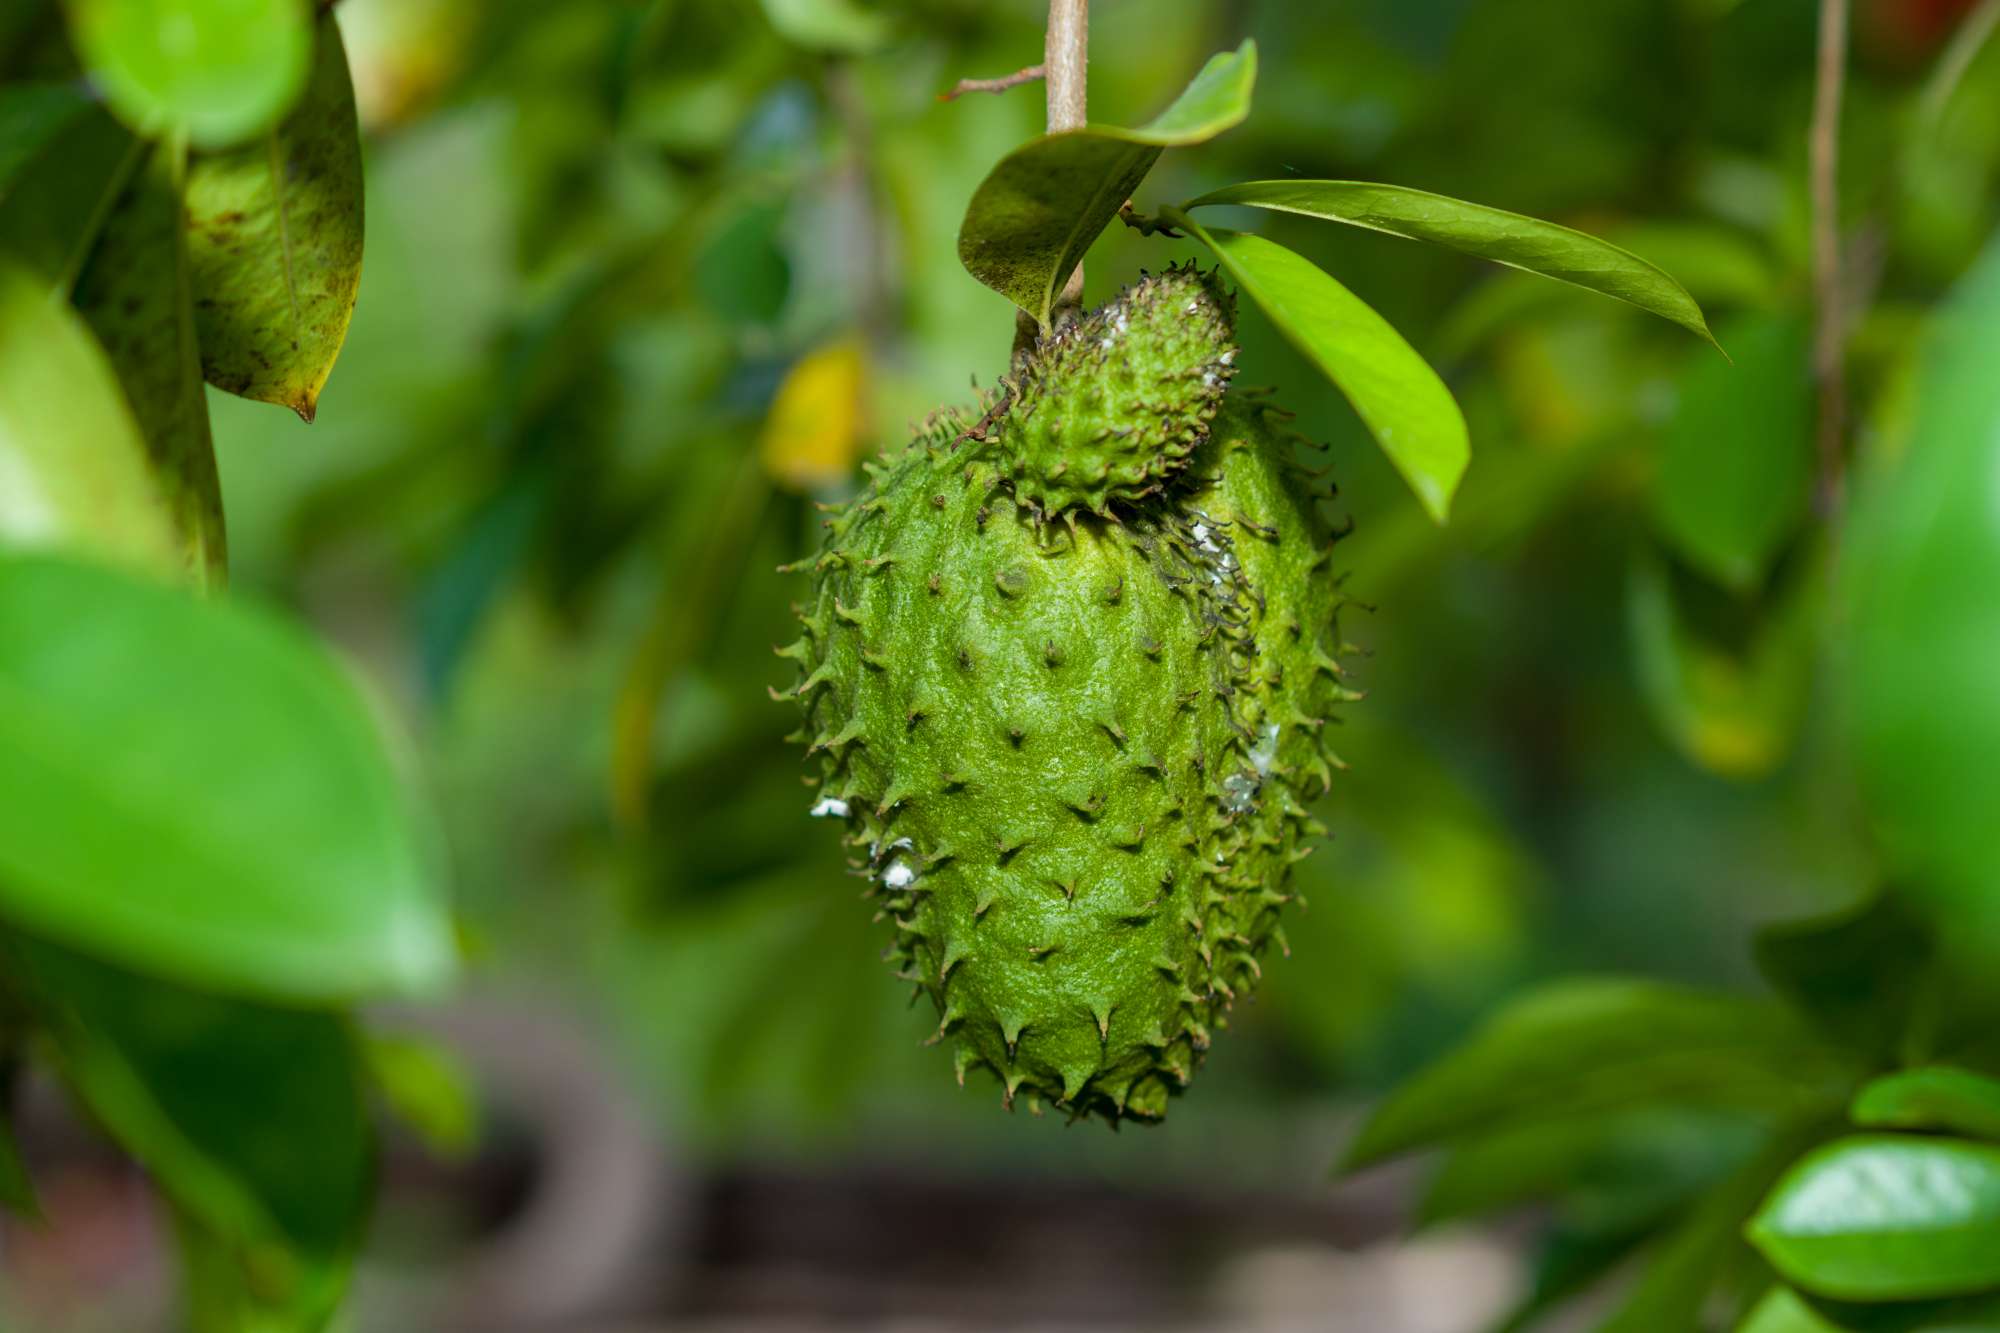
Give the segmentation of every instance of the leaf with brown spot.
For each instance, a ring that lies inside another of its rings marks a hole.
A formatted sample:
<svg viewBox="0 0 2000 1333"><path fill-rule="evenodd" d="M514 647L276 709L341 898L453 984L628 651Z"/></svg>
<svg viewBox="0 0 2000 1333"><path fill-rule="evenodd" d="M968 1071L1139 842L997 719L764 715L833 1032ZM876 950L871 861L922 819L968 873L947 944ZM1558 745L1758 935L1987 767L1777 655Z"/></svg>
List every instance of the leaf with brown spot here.
<svg viewBox="0 0 2000 1333"><path fill-rule="evenodd" d="M152 463L158 489L177 526L189 576L197 586L218 587L226 580L227 559L223 511L193 318L191 278L181 219L187 155L183 144L163 143L152 149L117 204L76 285L75 304L98 337L125 392Z"/></svg>
<svg viewBox="0 0 2000 1333"><path fill-rule="evenodd" d="M291 407L309 422L347 332L358 288L363 245L363 189L359 132L352 84L339 31L330 17L321 21L313 77L300 104L276 129L237 149L194 156L187 179L188 246L203 372L210 383L232 394Z"/></svg>

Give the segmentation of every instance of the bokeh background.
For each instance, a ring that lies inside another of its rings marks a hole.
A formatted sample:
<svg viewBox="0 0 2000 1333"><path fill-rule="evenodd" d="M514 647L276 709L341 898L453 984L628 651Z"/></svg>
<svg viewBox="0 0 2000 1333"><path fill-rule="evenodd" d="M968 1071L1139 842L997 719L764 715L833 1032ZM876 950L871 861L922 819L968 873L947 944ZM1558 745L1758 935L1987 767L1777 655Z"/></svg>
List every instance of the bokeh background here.
<svg viewBox="0 0 2000 1333"><path fill-rule="evenodd" d="M1092 6L1092 115L1131 124L1163 106L1210 53L1255 36L1263 59L1251 121L1203 149L1169 153L1137 202L1144 208L1237 180L1291 175L1394 180L1601 232L1670 269L1702 302L1735 361L1618 304L1396 240L1267 214L1254 225L1313 257L1400 326L1465 403L1476 454L1450 528L1430 524L1328 385L1246 310L1242 382L1273 385L1327 455L1355 533L1341 545L1367 699L1341 719L1346 772L1322 811L1335 839L1304 864L1291 945L1162 1127L1121 1132L1001 1111L996 1086L955 1087L842 864L836 829L809 819L790 710L767 698L801 583L773 571L815 544L818 501L850 494L862 459L1005 368L1013 317L955 258L957 222L985 169L1041 126L1040 87L940 101L959 77L1000 75L1039 59L1043 8L1033 0L903 0L874 7L795 0L341 0L369 144L367 265L351 337L310 428L278 409L212 396L237 590L296 610L344 653L415 742L412 761L449 831L470 981L452 1006L380 1018L445 1040L476 1104L432 1104L386 1146L380 1211L351 1328L1283 1327L1452 1332L1480 1327L1527 1291L1522 1245L1537 1220L1409 1235L1409 1175L1392 1168L1336 1187L1328 1173L1356 1111L1518 989L1550 976L1612 971L1747 986L1752 925L1853 900L1879 873L1828 691L1826 545L1809 515L1812 422L1807 144L1815 6L1804 0L1100 0ZM1914 333L1990 232L2000 145L2000 54L1937 82L1958 0L1864 0L1843 136L1857 452L1894 452L1907 425ZM40 1331L144 1328L167 1278L137 1178L33 1088L22 1116L53 1226L6 1230L6 1326ZM1783 501L1759 564L1719 574L1676 496L1742 450L1778 460ZM1088 259L1089 301L1191 250L1115 227ZM1672 1173L1678 1140L1658 1135L1634 1177Z"/></svg>

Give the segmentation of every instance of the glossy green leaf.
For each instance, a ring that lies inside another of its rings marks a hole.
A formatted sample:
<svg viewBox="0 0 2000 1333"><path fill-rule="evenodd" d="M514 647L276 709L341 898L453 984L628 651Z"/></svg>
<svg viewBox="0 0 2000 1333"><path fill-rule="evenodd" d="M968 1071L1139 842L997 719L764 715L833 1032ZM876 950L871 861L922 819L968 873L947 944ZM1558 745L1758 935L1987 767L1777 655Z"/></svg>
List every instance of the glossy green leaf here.
<svg viewBox="0 0 2000 1333"><path fill-rule="evenodd" d="M146 447L104 354L69 305L50 298L45 283L18 267L0 261L0 548L49 547L81 548L128 565L166 572L181 569L178 539L150 469Z"/></svg>
<svg viewBox="0 0 2000 1333"><path fill-rule="evenodd" d="M982 182L967 209L958 238L958 254L968 272L1047 325L1055 298L1091 246L1167 148L1203 142L1241 122L1247 116L1257 68L1256 44L1247 40L1235 52L1215 55L1169 108L1139 130L1099 124L1038 138L1007 155Z"/></svg>
<svg viewBox="0 0 2000 1333"><path fill-rule="evenodd" d="M268 128L290 109L302 89L311 59L312 33L310 0L64 0L77 50L114 110L132 127L145 133L184 129L198 145L215 146L241 141Z"/></svg>
<svg viewBox="0 0 2000 1333"><path fill-rule="evenodd" d="M1731 325L1727 333L1735 364L1705 355L1682 376L1677 404L1663 435L1659 473L1654 488L1654 516L1660 535L1692 565L1724 585L1741 591L1757 587L1806 514L1813 469L1813 397L1807 328L1792 317L1764 317Z"/></svg>
<svg viewBox="0 0 2000 1333"><path fill-rule="evenodd" d="M182 227L185 154L177 144L163 143L154 148L115 208L79 280L75 298L77 308L95 332L130 403L151 459L155 482L180 534L188 574L197 586L218 587L226 580L227 560L223 510L195 331L188 257Z"/></svg>
<svg viewBox="0 0 2000 1333"><path fill-rule="evenodd" d="M1955 937L1970 947L2000 947L2000 841L1993 836L1995 755L2000 753L2000 692L1994 685L1994 664L2000 661L2000 507L1993 500L2000 469L2000 279L2000 243L1994 244L1964 281L1926 335L1914 397L1916 416L1908 446L1897 461L1884 460L1853 480L1855 506L1842 563L1848 599L1849 660L1844 675L1858 773L1891 865L1913 891L1954 914Z"/></svg>
<svg viewBox="0 0 2000 1333"><path fill-rule="evenodd" d="M1310 216L1447 247L1607 295L1653 313L1714 342L1699 306L1682 285L1654 264L1595 236L1526 216L1400 186L1354 181L1269 180L1240 183L1211 192L1180 206L1185 209L1214 205L1242 205Z"/></svg>
<svg viewBox="0 0 2000 1333"><path fill-rule="evenodd" d="M214 989L314 1002L434 988L453 971L453 944L429 848L366 704L335 663L299 631L251 607L198 601L176 590L53 557L0 557L0 789L0 914L46 936L146 971Z"/></svg>
<svg viewBox="0 0 2000 1333"><path fill-rule="evenodd" d="M1654 1106L1720 1106L1787 1110L1827 1095L1845 1071L1844 1061L1782 1010L1747 998L1641 981L1589 980L1551 985L1509 1005L1458 1048L1404 1084L1375 1110L1345 1153L1349 1170L1420 1148L1533 1123Z"/></svg>
<svg viewBox="0 0 2000 1333"><path fill-rule="evenodd" d="M1635 552L1627 586L1627 627L1642 696L1662 731L1690 761L1719 776L1749 780L1769 775L1790 754L1805 716L1817 645L1818 607L1823 603L1817 569L1805 570L1775 604L1760 608L1761 618L1741 644L1722 644L1697 629L1683 611L1666 564L1649 550Z"/></svg>
<svg viewBox="0 0 2000 1333"><path fill-rule="evenodd" d="M1748 1236L1780 1274L1803 1289L1841 1299L1866 1301L1919 1299L1968 1293L2000 1285L2000 1147L1949 1139L1872 1135L1848 1138L1822 1148L1802 1159L1773 1191L1748 1227Z"/></svg>
<svg viewBox="0 0 2000 1333"><path fill-rule="evenodd" d="M764 12L774 28L789 41L813 49L849 54L856 54L878 49L889 38L890 26L886 17L853 0L761 0Z"/></svg>
<svg viewBox="0 0 2000 1333"><path fill-rule="evenodd" d="M1979 1139L2000 1140L2000 1080L1950 1066L1932 1066L1893 1073L1874 1080L1857 1093L1849 1112L1856 1124L1867 1128L1945 1131Z"/></svg>
<svg viewBox="0 0 2000 1333"><path fill-rule="evenodd" d="M188 244L204 373L211 384L230 393L290 407L308 422L345 339L358 289L363 249L363 187L358 124L352 84L338 30L330 18L323 20L311 82L296 112L252 142L227 152L196 154L190 166L187 186Z"/></svg>
<svg viewBox="0 0 2000 1333"><path fill-rule="evenodd" d="M68 291L144 150L135 137L108 114L68 88L28 85L0 89L0 188L0 254L30 270L59 292Z"/></svg>
<svg viewBox="0 0 2000 1333"><path fill-rule="evenodd" d="M1885 1061L1894 1056L1911 1021L1913 1008L1935 950L1932 932L1899 895L1885 892L1854 908L1811 919L1765 926L1753 938L1753 957L1762 976L1833 1038Z"/></svg>
<svg viewBox="0 0 2000 1333"><path fill-rule="evenodd" d="M1452 498L1470 460L1467 424L1448 388L1390 324L1335 279L1290 250L1255 235L1204 229L1183 215L1174 218L1210 247L1234 280L1294 345L1338 386L1428 512L1439 523L1448 517Z"/></svg>
<svg viewBox="0 0 2000 1333"><path fill-rule="evenodd" d="M52 1044L60 1073L92 1115L148 1172L177 1209L214 1240L221 1255L251 1273L265 1305L315 1307L321 1319L331 1308L367 1211L374 1159L362 1082L347 1022L334 1014L253 1005L166 985L24 937L12 938L7 953Z"/></svg>

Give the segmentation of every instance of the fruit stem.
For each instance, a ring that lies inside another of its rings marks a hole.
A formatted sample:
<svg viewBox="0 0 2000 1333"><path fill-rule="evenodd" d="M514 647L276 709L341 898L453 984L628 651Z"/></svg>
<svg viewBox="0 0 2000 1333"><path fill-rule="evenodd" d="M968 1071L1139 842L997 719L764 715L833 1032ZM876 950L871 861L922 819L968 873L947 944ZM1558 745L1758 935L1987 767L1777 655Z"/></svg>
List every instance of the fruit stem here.
<svg viewBox="0 0 2000 1333"><path fill-rule="evenodd" d="M1847 0L1820 0L1814 101L1809 141L1812 209L1812 245L1816 314L1814 335L1814 368L1818 391L1817 433L1819 464L1817 504L1822 516L1831 522L1842 504L1846 399L1844 365L1845 315L1838 205L1839 130L1849 25Z"/></svg>
<svg viewBox="0 0 2000 1333"><path fill-rule="evenodd" d="M1050 0L1043 65L1046 91L1046 129L1050 133L1079 128L1087 122L1088 0ZM1082 308L1083 270L1079 262L1050 311L1052 324L1059 323ZM1034 346L1041 330L1033 315L1017 311L1014 353L1017 363Z"/></svg>

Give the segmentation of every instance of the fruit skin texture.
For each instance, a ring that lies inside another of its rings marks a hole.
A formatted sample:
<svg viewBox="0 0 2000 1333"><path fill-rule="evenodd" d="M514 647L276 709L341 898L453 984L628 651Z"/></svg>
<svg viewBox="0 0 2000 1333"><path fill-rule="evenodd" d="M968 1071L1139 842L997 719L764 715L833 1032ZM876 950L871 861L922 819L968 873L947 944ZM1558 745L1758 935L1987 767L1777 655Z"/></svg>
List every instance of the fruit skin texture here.
<svg viewBox="0 0 2000 1333"><path fill-rule="evenodd" d="M1217 279L1191 266L1143 278L1106 305L1046 337L1014 378L1010 403L999 425L1014 498L1029 510L1054 515L1081 510L1107 516L1112 504L1142 501L1182 469L1204 438L1234 373L1233 307Z"/></svg>
<svg viewBox="0 0 2000 1333"><path fill-rule="evenodd" d="M888 957L935 1005L959 1070L991 1068L1006 1091L1080 1115L1156 1119L1189 1079L1230 1004L1253 988L1285 902L1288 871L1320 831L1307 809L1332 778L1325 723L1344 697L1335 620L1341 594L1325 569L1333 535L1272 411L1245 397L1195 400L1180 423L1199 440L1148 496L1103 518L1071 508L1060 522L1016 493L1012 403L995 397L979 421L946 411L871 475L867 492L829 517L800 639L779 652L797 661L808 754L820 767L814 814L846 820L853 872L868 879L897 935Z"/></svg>

